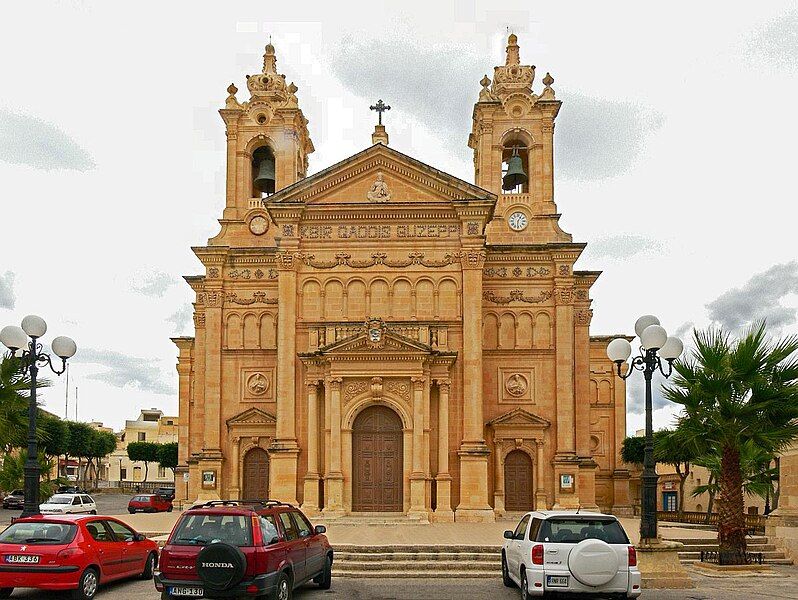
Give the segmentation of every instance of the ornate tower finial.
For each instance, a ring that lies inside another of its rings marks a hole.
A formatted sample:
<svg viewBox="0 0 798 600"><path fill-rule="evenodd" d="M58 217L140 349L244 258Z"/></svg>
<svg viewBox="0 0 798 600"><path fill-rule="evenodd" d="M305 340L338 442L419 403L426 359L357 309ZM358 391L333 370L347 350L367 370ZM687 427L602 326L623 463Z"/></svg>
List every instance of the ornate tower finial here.
<svg viewBox="0 0 798 600"><path fill-rule="evenodd" d="M276 73L276 64L277 60L276 58L275 49L271 42L271 35L270 40L265 49L263 68L263 73Z"/></svg>
<svg viewBox="0 0 798 600"><path fill-rule="evenodd" d="M517 36L514 34L510 34L508 38L508 44L506 48L506 66L516 65L520 65L520 49L517 43Z"/></svg>

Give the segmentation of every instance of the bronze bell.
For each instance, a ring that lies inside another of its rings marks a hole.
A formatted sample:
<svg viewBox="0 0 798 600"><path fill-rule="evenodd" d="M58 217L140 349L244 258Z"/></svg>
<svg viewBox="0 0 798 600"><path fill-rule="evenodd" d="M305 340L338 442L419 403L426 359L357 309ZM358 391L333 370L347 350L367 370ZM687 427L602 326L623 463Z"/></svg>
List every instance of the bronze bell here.
<svg viewBox="0 0 798 600"><path fill-rule="evenodd" d="M527 182L528 180L527 174L523 171L523 165L521 157L514 153L508 161L508 169L503 178L502 189L506 191L512 190L519 185Z"/></svg>
<svg viewBox="0 0 798 600"><path fill-rule="evenodd" d="M259 161L257 174L253 181L254 187L261 192L272 194L275 190L275 162L273 157L266 156Z"/></svg>

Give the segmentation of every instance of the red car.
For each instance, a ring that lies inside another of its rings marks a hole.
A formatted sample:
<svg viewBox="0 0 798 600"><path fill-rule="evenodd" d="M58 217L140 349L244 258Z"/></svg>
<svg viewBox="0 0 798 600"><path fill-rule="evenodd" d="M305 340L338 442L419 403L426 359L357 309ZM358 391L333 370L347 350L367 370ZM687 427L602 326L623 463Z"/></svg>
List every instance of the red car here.
<svg viewBox="0 0 798 600"><path fill-rule="evenodd" d="M122 578L137 576L143 579L151 579L158 560L157 544L113 517L90 515L66 515L60 516L40 515L16 520L0 534L0 598L8 598L16 587L58 591L72 590L72 597L79 600L91 600L95 595L99 584Z"/></svg>
<svg viewBox="0 0 798 600"><path fill-rule="evenodd" d="M191 508L181 515L161 553L159 571L155 575L155 588L162 592L161 599L172 600L190 597L221 598L263 597L289 600L294 588L312 580L322 589L330 589L333 551L325 535L326 529L320 524L314 528L302 512L290 505L275 501L228 501L210 502Z"/></svg>
<svg viewBox="0 0 798 600"><path fill-rule="evenodd" d="M156 494L140 494L135 496L129 501L128 511L131 515L137 512L172 512L173 508L172 500Z"/></svg>

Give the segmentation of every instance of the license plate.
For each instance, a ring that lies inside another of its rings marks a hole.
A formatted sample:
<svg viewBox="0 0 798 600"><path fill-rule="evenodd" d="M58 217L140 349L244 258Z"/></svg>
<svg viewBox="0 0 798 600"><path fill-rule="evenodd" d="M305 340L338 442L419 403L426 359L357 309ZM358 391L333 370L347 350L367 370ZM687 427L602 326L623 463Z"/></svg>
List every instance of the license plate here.
<svg viewBox="0 0 798 600"><path fill-rule="evenodd" d="M37 564L40 560L40 556L24 555L6 555L6 563L29 564Z"/></svg>
<svg viewBox="0 0 798 600"><path fill-rule="evenodd" d="M569 583L569 576L556 576L548 575L546 583L548 587L568 587Z"/></svg>
<svg viewBox="0 0 798 600"><path fill-rule="evenodd" d="M204 596L203 588L199 587L169 587L169 594L173 596L200 597Z"/></svg>

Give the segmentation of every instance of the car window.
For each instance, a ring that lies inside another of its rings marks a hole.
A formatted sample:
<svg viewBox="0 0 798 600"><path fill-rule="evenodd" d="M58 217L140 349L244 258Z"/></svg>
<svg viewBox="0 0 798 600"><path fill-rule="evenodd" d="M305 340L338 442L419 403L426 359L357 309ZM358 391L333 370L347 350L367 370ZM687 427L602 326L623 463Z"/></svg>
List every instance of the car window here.
<svg viewBox="0 0 798 600"><path fill-rule="evenodd" d="M72 504L72 498L67 495L54 495L49 498L46 502L48 504Z"/></svg>
<svg viewBox="0 0 798 600"><path fill-rule="evenodd" d="M90 536L96 541L105 542L113 541L102 521L91 521L85 525L85 527Z"/></svg>
<svg viewBox="0 0 798 600"><path fill-rule="evenodd" d="M294 523L290 516L290 514L286 512L281 512L283 513L279 513L279 518L284 532L284 536L286 541L290 541L294 540L298 538L298 532Z"/></svg>
<svg viewBox="0 0 798 600"><path fill-rule="evenodd" d="M293 518L300 537L304 538L309 537L312 533L312 529L310 524L302 514L298 512L292 512L291 514Z"/></svg>
<svg viewBox="0 0 798 600"><path fill-rule="evenodd" d="M121 523L109 520L106 523L113 533L116 540L119 541L134 541L135 537L135 532Z"/></svg>
<svg viewBox="0 0 798 600"><path fill-rule="evenodd" d="M252 546L252 536L250 527L251 521L250 516L240 515L206 514L187 514L182 517L169 543L180 545L205 545L216 542L222 542L241 547Z"/></svg>
<svg viewBox="0 0 798 600"><path fill-rule="evenodd" d="M16 489L11 492L11 495L20 496L24 496L24 490L20 489Z"/></svg>
<svg viewBox="0 0 798 600"><path fill-rule="evenodd" d="M74 539L77 528L74 524L69 524L45 522L19 522L11 525L0 533L0 543L40 544L44 545L51 544L62 544L69 543Z"/></svg>
<svg viewBox="0 0 798 600"><path fill-rule="evenodd" d="M82 497L81 495L82 502L85 504L89 504L94 503L94 501L91 497L87 495L83 495Z"/></svg>
<svg viewBox="0 0 798 600"><path fill-rule="evenodd" d="M546 519L541 525L535 541L567 543L578 543L586 539L598 539L610 544L628 544L629 540L619 522L613 519L561 518Z"/></svg>
<svg viewBox="0 0 798 600"><path fill-rule="evenodd" d="M279 541L279 536L273 515L260 515L260 526L264 545L270 545Z"/></svg>
<svg viewBox="0 0 798 600"><path fill-rule="evenodd" d="M515 530L513 537L513 539L523 539L525 534L530 517L529 515L525 515L521 520Z"/></svg>
<svg viewBox="0 0 798 600"><path fill-rule="evenodd" d="M75 496L72 501L72 505L81 505L81 501L79 496Z"/></svg>
<svg viewBox="0 0 798 600"><path fill-rule="evenodd" d="M537 518L534 518L533 517L529 532L528 540L532 541L536 540L537 536L542 520Z"/></svg>

